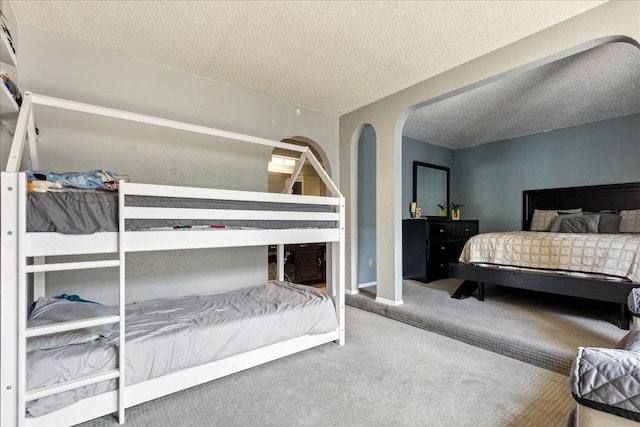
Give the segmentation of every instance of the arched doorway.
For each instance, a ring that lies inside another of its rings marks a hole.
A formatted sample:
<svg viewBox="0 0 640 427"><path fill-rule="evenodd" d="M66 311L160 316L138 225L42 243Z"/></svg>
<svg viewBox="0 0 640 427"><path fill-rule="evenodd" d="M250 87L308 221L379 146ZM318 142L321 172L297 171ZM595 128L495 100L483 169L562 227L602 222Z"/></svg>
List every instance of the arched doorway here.
<svg viewBox="0 0 640 427"><path fill-rule="evenodd" d="M374 128L370 125L365 125L362 129L358 142L357 177L357 233L358 237L357 266L358 289L365 288L369 291L374 293L377 282L376 217L376 134Z"/></svg>
<svg viewBox="0 0 640 427"><path fill-rule="evenodd" d="M268 192L280 193L285 187L299 157L300 153L280 148L274 148L271 154L268 170ZM318 195L322 196L326 195L326 187L307 159L293 187L293 194ZM325 169L330 176L331 174L330 169L323 150L314 142L303 137L288 137L280 141L301 146L307 146Z"/></svg>
<svg viewBox="0 0 640 427"><path fill-rule="evenodd" d="M301 284L311 285L325 290L328 272L327 249L325 241L316 243L285 245L284 249L285 259L285 280ZM300 153L276 147L272 151L268 168L268 192L281 193L289 187L289 182L297 161L300 157ZM293 194L325 196L327 192L326 186L309 161L306 160L289 193ZM304 137L296 136L283 139L280 141L296 145L309 147L312 153L330 176L326 154L315 142ZM268 280L273 280L277 279L277 267L276 246L269 246Z"/></svg>

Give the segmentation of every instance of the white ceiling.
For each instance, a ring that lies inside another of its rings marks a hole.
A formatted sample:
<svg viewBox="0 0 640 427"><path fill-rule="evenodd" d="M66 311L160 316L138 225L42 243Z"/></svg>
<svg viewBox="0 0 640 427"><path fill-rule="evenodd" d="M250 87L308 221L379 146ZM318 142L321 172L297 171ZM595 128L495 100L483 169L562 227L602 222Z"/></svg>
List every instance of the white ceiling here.
<svg viewBox="0 0 640 427"><path fill-rule="evenodd" d="M244 1L130 1L80 0L62 1L10 0L18 21L40 29L168 66L290 102L308 108L339 116L392 94L600 5L606 1ZM419 140L425 120L416 120L412 130L408 125L405 133ZM441 145L475 145L477 141L460 141L469 137L459 135L454 142L436 140Z"/></svg>

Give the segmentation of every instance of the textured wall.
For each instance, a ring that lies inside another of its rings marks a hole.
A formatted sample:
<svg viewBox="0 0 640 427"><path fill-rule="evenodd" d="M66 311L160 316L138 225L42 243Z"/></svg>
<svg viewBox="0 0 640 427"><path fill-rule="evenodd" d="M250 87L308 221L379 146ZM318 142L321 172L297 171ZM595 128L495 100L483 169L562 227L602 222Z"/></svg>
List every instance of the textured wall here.
<svg viewBox="0 0 640 427"><path fill-rule="evenodd" d="M452 181L457 172L456 171L454 161L455 151L443 147L425 143L414 139L404 137L402 143L402 204L403 208L402 215L402 219L410 217L410 209L409 205L412 200L413 188L413 162L418 161L451 168L450 169L450 180ZM452 191L450 195L452 201L456 202L456 195Z"/></svg>
<svg viewBox="0 0 640 427"><path fill-rule="evenodd" d="M401 157L402 125L414 107L478 83L486 81L517 69L523 71L594 46L594 40L621 35L640 41L640 30L637 19L640 3L616 1L607 3L547 29L489 53L364 107L340 117L340 150L341 188L349 204L354 200L351 196L357 189L349 171L356 163L353 137L364 123L370 124L375 128L378 142L377 151L378 158L377 167L378 180L377 227L378 280L377 301L395 305L402 303L402 258L401 219L405 210L402 199L402 166ZM346 249L353 254L352 234L347 230ZM347 280L354 278L352 272L347 270ZM464 203L464 195L460 194L460 203ZM350 218L349 226L353 228L353 219ZM352 289L352 283L347 282L347 287Z"/></svg>
<svg viewBox="0 0 640 427"><path fill-rule="evenodd" d="M299 108L291 104L146 61L92 46L22 25L19 29L20 49L20 65L19 76L22 90L208 126L278 140L294 135L306 137L317 142L326 152L337 172L337 118L321 113ZM67 133L56 121L35 118L41 131L42 168L73 170L93 168L112 168L120 173L126 173L138 181L266 191L268 148L235 143L225 143L212 150L210 141L187 133L163 132L139 127L123 129L121 123L95 134L97 124L85 117L78 119L76 125L83 128L82 132ZM129 301L263 283L267 278L266 247L133 254L128 258L127 269L128 278L127 297ZM117 299L117 272L105 270L47 274L51 286L47 294L78 293L87 298L113 304ZM136 138L129 137L130 129L138 134ZM119 134L118 138L109 138L113 133ZM87 289L86 282L95 285Z"/></svg>
<svg viewBox="0 0 640 427"><path fill-rule="evenodd" d="M455 151L455 166L457 173L452 174L452 186L457 197L465 206L462 212L462 218L479 219L481 232L521 229L522 207L522 190L630 182L640 181L640 114L609 120L497 142L461 150Z"/></svg>

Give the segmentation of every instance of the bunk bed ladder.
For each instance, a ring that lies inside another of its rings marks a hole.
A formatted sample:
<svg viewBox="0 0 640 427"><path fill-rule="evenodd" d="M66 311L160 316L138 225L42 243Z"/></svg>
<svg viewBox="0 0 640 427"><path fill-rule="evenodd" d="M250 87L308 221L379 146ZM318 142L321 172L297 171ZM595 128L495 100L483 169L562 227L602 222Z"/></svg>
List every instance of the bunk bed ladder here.
<svg viewBox="0 0 640 427"><path fill-rule="evenodd" d="M118 209L119 214L118 223L118 247L119 269L119 315L120 319L119 326L119 341L118 368L119 372L118 381L118 419L120 424L125 424L125 388L126 384L125 379L125 291L125 280L126 276L125 271L126 240L125 225L125 184L123 180L119 180Z"/></svg>
<svg viewBox="0 0 640 427"><path fill-rule="evenodd" d="M34 264L28 264L28 258L26 254L26 197L21 196L27 194L25 174L20 173L17 180L18 208L17 247L18 267L17 288L18 292L17 325L18 334L17 345L17 426L26 426L26 402L108 380L118 379L118 409L119 423L123 425L125 404L124 399L124 329L125 325L124 264L124 232L119 232L119 244L118 259L71 262L62 262L47 264L44 257L34 257ZM119 341L118 367L104 372L48 386L30 390L26 390L26 344L28 338L114 323L119 323L120 334ZM64 322L35 327L27 327L27 274L34 274L34 298L45 293L43 276L45 272L106 268L114 268L119 267L119 314ZM124 218L120 218L120 230L124 230ZM122 213L124 205L124 197L120 196L121 209Z"/></svg>

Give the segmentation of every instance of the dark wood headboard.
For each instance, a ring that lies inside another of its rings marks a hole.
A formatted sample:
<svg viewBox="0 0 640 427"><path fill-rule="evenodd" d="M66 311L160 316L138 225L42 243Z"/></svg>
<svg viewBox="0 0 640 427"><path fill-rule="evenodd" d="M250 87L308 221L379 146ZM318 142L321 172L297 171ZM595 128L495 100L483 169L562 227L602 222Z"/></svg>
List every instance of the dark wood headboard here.
<svg viewBox="0 0 640 427"><path fill-rule="evenodd" d="M555 209L564 209L581 208L585 211L596 212L603 210L640 209L640 182L629 183L548 189L523 191L523 215L522 230L529 230L530 224L534 209L548 210Z"/></svg>

